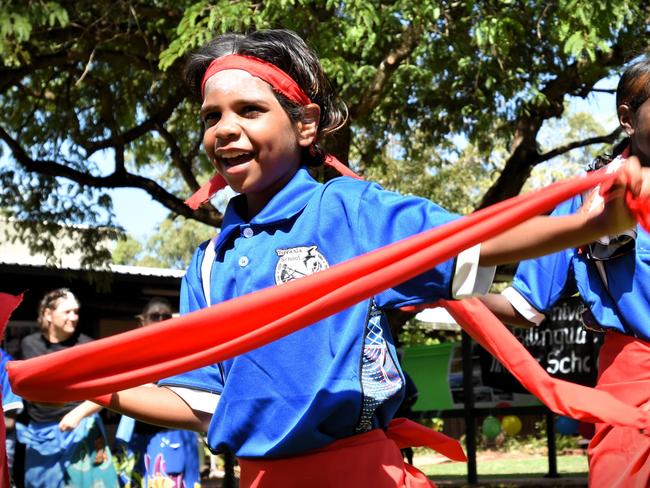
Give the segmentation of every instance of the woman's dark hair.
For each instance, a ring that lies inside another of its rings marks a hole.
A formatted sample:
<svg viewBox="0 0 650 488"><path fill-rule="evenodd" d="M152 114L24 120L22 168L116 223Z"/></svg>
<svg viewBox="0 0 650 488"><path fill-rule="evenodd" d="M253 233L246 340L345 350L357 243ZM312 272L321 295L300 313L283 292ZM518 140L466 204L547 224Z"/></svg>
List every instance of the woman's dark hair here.
<svg viewBox="0 0 650 488"><path fill-rule="evenodd" d="M52 310L56 309L60 301L69 297L74 298L78 303L78 300L74 294L67 288L61 288L52 290L45 294L39 303L38 310L37 321L43 331L48 326L44 321L44 313L46 309Z"/></svg>
<svg viewBox="0 0 650 488"><path fill-rule="evenodd" d="M641 105L650 97L650 55L644 55L643 57L632 64L625 70L620 79L617 87L616 98L616 107L624 104L629 106L632 111L636 112Z"/></svg>
<svg viewBox="0 0 650 488"><path fill-rule="evenodd" d="M307 95L313 103L318 104L321 109L317 142L341 128L347 120L347 108L334 94L316 53L294 32L287 30L260 30L245 35L231 33L218 36L190 56L185 66L185 80L197 97L201 97L201 84L203 76L209 65L214 59L229 54L239 54L253 56L273 64L291 76ZM281 94L274 92L277 99L292 121L296 122L300 120L302 115L302 106L289 100ZM311 166L318 166L324 162L324 153L316 143L312 149L305 148L302 161Z"/></svg>
<svg viewBox="0 0 650 488"><path fill-rule="evenodd" d="M636 112L641 105L650 97L650 55L646 54L632 64L624 71L619 80L616 92L616 108L622 105L627 105L632 112ZM630 141L628 136L614 146L611 153L600 155L589 165L589 170L597 169L606 165L619 155L629 145Z"/></svg>
<svg viewBox="0 0 650 488"><path fill-rule="evenodd" d="M146 316L153 310L159 308L163 308L167 309L171 312L172 308L171 304L167 299L160 297L154 297L148 301L144 308L142 312L142 316Z"/></svg>

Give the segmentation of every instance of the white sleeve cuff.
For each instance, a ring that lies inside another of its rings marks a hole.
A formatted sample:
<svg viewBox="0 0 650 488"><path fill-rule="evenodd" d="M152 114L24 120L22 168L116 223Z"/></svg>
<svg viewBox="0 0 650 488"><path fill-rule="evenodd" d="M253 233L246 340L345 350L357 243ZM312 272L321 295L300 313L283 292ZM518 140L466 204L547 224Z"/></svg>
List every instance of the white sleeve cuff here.
<svg viewBox="0 0 650 488"><path fill-rule="evenodd" d="M489 290L495 275L496 266L484 267L479 266L480 252L480 244L460 252L457 257L453 281L452 282L452 297L457 299L486 294Z"/></svg>
<svg viewBox="0 0 650 488"><path fill-rule="evenodd" d="M14 401L16 402L11 402L3 405L3 412L7 412L13 410L21 410L23 409L23 405L22 401Z"/></svg>
<svg viewBox="0 0 650 488"><path fill-rule="evenodd" d="M215 412L220 396L217 394L205 391L182 387L164 386L176 394L194 410L209 413L211 414Z"/></svg>
<svg viewBox="0 0 650 488"><path fill-rule="evenodd" d="M546 318L544 314L536 309L514 288L509 287L500 292L511 304L515 309L518 312L526 319L536 325L538 325Z"/></svg>

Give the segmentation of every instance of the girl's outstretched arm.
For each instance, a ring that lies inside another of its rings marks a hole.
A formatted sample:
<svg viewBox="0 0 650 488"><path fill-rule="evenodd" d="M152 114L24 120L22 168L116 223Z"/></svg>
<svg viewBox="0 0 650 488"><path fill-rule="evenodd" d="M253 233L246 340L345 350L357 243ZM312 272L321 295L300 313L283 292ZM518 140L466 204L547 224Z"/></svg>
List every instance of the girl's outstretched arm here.
<svg viewBox="0 0 650 488"><path fill-rule="evenodd" d="M497 318L505 324L510 326L527 327L531 327L535 325L520 314L506 297L500 294L493 293L489 293L478 297Z"/></svg>
<svg viewBox="0 0 650 488"><path fill-rule="evenodd" d="M601 219L596 215L578 213L573 215L557 217L545 216L534 217L486 241L481 244L480 266L492 266L516 262L556 252L563 249L577 247L592 242L609 233L601 229L605 228Z"/></svg>
<svg viewBox="0 0 650 488"><path fill-rule="evenodd" d="M206 432L213 414L191 408L182 398L167 387L147 386L141 386L114 393L110 396L110 402L104 405L105 407L143 422L173 429L191 430L198 432Z"/></svg>
<svg viewBox="0 0 650 488"><path fill-rule="evenodd" d="M100 411L102 407L90 401L84 401L64 416L59 423L59 429L62 431L69 431L74 429L78 426L82 419Z"/></svg>
<svg viewBox="0 0 650 488"><path fill-rule="evenodd" d="M632 227L636 224L625 203L625 188L629 189L635 197L649 198L650 192L650 168L641 168L638 159L632 155L626 162L628 172L624 173L620 172L617 180L606 197L607 202L601 210L589 213L581 212L571 215L559 217L540 216L529 220L482 243L480 262L481 266L491 266L515 262L557 252L563 249L578 247L592 242L603 236L617 234Z"/></svg>

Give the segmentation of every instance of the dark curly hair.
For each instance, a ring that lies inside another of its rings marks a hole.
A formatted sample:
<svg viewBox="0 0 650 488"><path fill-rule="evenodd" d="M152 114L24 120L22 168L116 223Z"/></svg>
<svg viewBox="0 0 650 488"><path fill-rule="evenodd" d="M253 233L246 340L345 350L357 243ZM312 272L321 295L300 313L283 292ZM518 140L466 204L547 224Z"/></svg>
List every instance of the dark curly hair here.
<svg viewBox="0 0 650 488"><path fill-rule="evenodd" d="M315 52L295 33L289 30L278 29L276 30L262 30L245 34L229 33L218 36L190 55L185 67L185 80L195 95L200 99L202 78L209 65L214 59L229 54L239 54L253 56L273 64L291 76L313 102L319 105L321 110L316 144L309 148L303 148L302 161L309 166L320 166L324 161L325 155L319 144L329 135L334 133L344 125L347 119L347 109L344 103L338 99L334 93ZM302 106L274 91L275 96L292 121L297 122L302 118Z"/></svg>

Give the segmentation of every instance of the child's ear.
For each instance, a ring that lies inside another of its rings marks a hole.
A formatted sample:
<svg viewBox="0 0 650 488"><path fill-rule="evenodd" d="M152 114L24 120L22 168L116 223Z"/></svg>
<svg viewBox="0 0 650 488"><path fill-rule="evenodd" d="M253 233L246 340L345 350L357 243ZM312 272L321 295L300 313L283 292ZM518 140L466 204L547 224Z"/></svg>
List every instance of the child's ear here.
<svg viewBox="0 0 650 488"><path fill-rule="evenodd" d="M320 107L314 103L310 103L302 108L303 112L301 120L297 123L298 135L298 144L303 147L308 147L315 141L318 131L320 116Z"/></svg>
<svg viewBox="0 0 650 488"><path fill-rule="evenodd" d="M628 136L632 136L635 132L634 113L630 107L626 104L622 104L617 107L618 117L620 125Z"/></svg>

